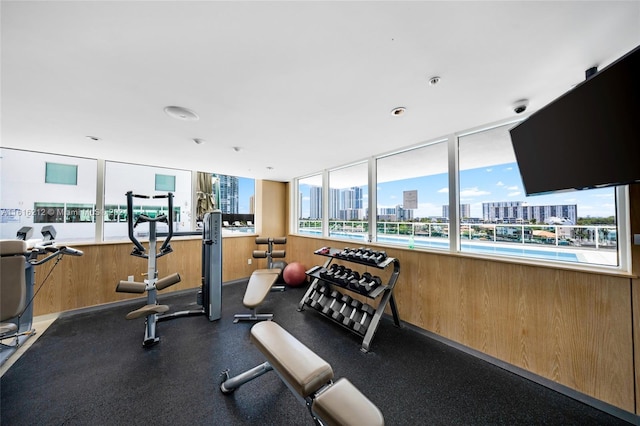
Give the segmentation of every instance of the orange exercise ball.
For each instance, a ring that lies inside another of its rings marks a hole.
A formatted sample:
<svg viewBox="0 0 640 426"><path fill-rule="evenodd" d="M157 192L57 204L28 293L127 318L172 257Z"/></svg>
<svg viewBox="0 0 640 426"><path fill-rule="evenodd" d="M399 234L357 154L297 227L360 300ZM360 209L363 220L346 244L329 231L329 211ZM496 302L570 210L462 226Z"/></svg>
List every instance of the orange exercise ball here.
<svg viewBox="0 0 640 426"><path fill-rule="evenodd" d="M285 268L283 272L283 278L286 284L292 287L296 287L302 285L306 280L306 269L301 263L297 262L293 262L288 264Z"/></svg>

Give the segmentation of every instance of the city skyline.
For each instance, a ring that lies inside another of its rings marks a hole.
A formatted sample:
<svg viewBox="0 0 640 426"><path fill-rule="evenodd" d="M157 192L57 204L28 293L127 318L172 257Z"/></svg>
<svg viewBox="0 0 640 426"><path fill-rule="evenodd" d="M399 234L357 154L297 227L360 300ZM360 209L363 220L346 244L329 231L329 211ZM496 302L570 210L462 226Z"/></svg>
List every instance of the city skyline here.
<svg viewBox="0 0 640 426"><path fill-rule="evenodd" d="M530 196L526 196L516 163L510 163L461 171L459 180L460 188L460 204L469 204L471 218L482 218L482 204L500 202L521 202L527 205L577 205L578 217L606 217L615 216L615 189L606 188ZM442 217L443 206L449 204L448 177L446 173L407 179L398 181L379 183L377 187L377 208L392 208L403 205L403 191L418 190L418 208L414 210L414 217ZM309 211L308 190L303 196L301 217L308 217ZM367 205L368 193L363 190L363 206Z"/></svg>

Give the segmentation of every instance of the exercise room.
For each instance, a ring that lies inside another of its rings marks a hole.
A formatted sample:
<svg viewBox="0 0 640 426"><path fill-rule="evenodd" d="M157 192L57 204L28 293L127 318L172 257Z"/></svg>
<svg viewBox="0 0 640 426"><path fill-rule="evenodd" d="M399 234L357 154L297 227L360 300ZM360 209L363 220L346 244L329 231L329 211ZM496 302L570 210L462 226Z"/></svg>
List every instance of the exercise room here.
<svg viewBox="0 0 640 426"><path fill-rule="evenodd" d="M640 1L531 2L527 1L0 1L0 42L2 81L0 144L0 421L3 425L452 425L640 425Z"/></svg>

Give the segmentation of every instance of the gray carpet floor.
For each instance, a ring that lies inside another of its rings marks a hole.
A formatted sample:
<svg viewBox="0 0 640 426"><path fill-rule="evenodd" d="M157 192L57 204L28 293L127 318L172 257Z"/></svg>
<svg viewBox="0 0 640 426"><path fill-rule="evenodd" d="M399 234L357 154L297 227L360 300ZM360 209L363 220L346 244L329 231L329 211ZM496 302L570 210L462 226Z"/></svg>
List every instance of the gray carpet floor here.
<svg viewBox="0 0 640 426"><path fill-rule="evenodd" d="M222 319L211 323L203 316L186 317L158 323L159 344L143 348L144 319L126 321L124 314L144 304L138 301L82 312L65 314L55 321L22 357L0 379L1 425L313 425L309 413L273 372L245 384L228 397L219 392L220 373L227 368L234 375L263 362L261 354L249 341L250 322L233 324L233 314L247 311L241 304L246 283L224 285ZM290 288L283 292L270 292L259 312L274 312L274 320L332 365L336 378L346 377L381 409L387 425L629 425L625 421L507 371L407 328L397 328L389 318L381 322L369 353L359 351L362 339L308 308L299 313L296 308L306 289ZM170 305L173 311L198 308L194 291L160 297L160 302Z"/></svg>

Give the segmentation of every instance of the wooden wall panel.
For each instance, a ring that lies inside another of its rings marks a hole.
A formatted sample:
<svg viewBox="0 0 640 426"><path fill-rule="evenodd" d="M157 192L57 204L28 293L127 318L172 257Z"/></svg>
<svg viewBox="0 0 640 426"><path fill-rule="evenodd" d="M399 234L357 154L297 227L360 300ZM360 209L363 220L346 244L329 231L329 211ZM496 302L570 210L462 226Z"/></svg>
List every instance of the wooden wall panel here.
<svg viewBox="0 0 640 426"><path fill-rule="evenodd" d="M262 180L256 182L256 211L263 213L256 216L257 231L261 236L272 237L282 237L287 235L286 221L287 213L286 207L287 203L287 185L282 182L278 182Z"/></svg>
<svg viewBox="0 0 640 426"><path fill-rule="evenodd" d="M414 250L386 248L388 254L400 260L401 272L394 292L402 320L483 353L630 412L635 412L634 375L630 293L630 282L628 278L493 261L454 255L428 253ZM336 247L336 241L290 236L289 248L309 267L323 263L325 259L312 253L325 245ZM370 273L383 276L377 269Z"/></svg>
<svg viewBox="0 0 640 426"><path fill-rule="evenodd" d="M535 266L400 248L384 248L390 255L400 260L401 271L395 292L400 318L406 322L632 413L640 406L640 376L634 366L640 366L640 279ZM37 296L34 305L35 316L102 304L140 296L115 293L116 282L132 274L138 279L146 270L146 261L130 256L132 244L128 243L80 246L85 253L82 258L65 257ZM173 241L174 253L160 258L158 264L160 276L179 271L184 281L161 293L200 286L201 239ZM286 183L261 181L257 185L257 207L256 222L265 225L263 236L286 235ZM256 247L254 236L240 237L223 238L223 281L247 278L253 270L266 266L264 260L247 261ZM324 245L338 247L335 241L288 235L286 262L299 261L307 268L324 263L326 259L312 253ZM630 188L632 233L640 234L640 184ZM633 273L637 276L640 271L640 246L632 246ZM36 285L40 284L53 263L37 268ZM392 270L365 269L387 281Z"/></svg>
<svg viewBox="0 0 640 426"><path fill-rule="evenodd" d="M145 297L145 295L114 292L119 280L127 280L129 275L134 275L134 280L142 282L147 272L147 259L130 255L133 245L128 243L113 243L77 246L85 253L82 257L65 256L44 284L34 301L34 316L60 312L124 300ZM173 252L157 259L158 276L163 277L178 271L181 277L181 282L162 291L159 295L181 290L200 287L202 270L201 261L202 239L171 240ZM257 266L247 264L247 258L255 247L255 236L223 238L223 282L246 278ZM41 285L43 280L56 262L52 261L36 268L36 289Z"/></svg>

